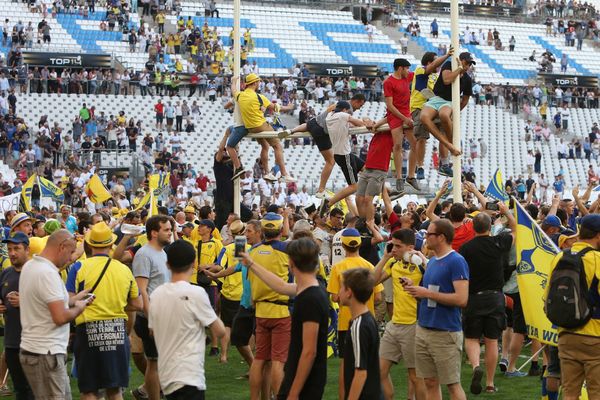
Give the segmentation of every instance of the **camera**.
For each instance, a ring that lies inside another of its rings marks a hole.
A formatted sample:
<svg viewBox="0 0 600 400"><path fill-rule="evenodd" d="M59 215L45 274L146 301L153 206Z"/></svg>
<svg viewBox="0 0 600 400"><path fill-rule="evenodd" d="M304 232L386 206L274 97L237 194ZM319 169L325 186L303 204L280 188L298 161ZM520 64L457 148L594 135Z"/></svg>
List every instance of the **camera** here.
<svg viewBox="0 0 600 400"><path fill-rule="evenodd" d="M486 205L485 209L491 211L499 211L499 207L497 202L487 202Z"/></svg>

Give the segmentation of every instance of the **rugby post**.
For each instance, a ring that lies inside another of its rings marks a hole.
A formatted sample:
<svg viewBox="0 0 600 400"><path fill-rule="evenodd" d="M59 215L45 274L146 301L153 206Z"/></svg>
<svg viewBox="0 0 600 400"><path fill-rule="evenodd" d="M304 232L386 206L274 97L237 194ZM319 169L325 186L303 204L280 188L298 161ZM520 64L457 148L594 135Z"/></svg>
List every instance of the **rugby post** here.
<svg viewBox="0 0 600 400"><path fill-rule="evenodd" d="M240 88L240 50L241 46L240 31L240 16L241 0L233 0L234 22L233 26L234 50L234 59L233 76L238 78L236 85L239 92ZM240 194L240 177L237 177L233 183L234 187L233 210L239 217L240 214L240 205L241 201Z"/></svg>
<svg viewBox="0 0 600 400"><path fill-rule="evenodd" d="M452 143L455 148L461 149L460 94L460 76L452 82L452 119L453 123L452 128ZM459 0L451 0L451 45L455 50L455 54L459 54ZM453 156L453 165L452 194L455 203L462 202L461 177L461 156ZM452 64L452 71L459 67L457 57L453 56L451 60Z"/></svg>

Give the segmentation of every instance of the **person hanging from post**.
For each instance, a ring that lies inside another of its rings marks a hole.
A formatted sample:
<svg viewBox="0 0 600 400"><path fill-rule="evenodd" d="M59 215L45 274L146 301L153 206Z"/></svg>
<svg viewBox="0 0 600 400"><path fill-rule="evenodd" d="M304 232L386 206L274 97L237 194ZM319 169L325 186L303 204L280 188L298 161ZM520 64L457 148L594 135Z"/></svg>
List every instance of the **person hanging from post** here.
<svg viewBox="0 0 600 400"><path fill-rule="evenodd" d="M352 108L349 102L345 101L339 101L336 105L335 109L327 115L326 123L332 144L332 148L335 162L342 170L348 186L342 189L329 199L324 198L320 208L320 213L323 214L327 209L329 204L334 204L342 200L355 193L357 189L358 177L358 173L363 169L364 161L354 154L351 147L349 130L350 126L372 128L374 122L367 118L361 120L356 118L352 117ZM355 204L351 201L347 201L349 211L354 215L358 215L358 211Z"/></svg>
<svg viewBox="0 0 600 400"><path fill-rule="evenodd" d="M319 186L315 197L319 199L329 198L331 197L325 189L335 164L334 155L332 148L332 144L327 127L326 121L327 115L335 109L335 104L332 104L317 116L310 119L305 123L298 126L291 130L284 130L278 133L279 139L284 139L296 133L308 131L313 139L325 162L325 164L321 172ZM357 92L349 101L352 111L356 111L364 105L366 100L363 94Z"/></svg>
<svg viewBox="0 0 600 400"><path fill-rule="evenodd" d="M461 155L461 150L455 147L452 143L452 84L454 80L460 77L460 91L461 95L460 106L461 111L468 103L469 99L472 95L472 80L468 72L471 66L476 64L469 52L464 52L459 55L458 64L460 65L453 71L450 59L446 60L442 66L440 75L435 83L433 91L435 96L429 99L425 104L421 112L421 122L425 127L434 137L440 141L440 152L441 160L438 174L451 177L453 175L448 152L455 156ZM439 116L443 130L446 134L444 135L436 125L434 121Z"/></svg>

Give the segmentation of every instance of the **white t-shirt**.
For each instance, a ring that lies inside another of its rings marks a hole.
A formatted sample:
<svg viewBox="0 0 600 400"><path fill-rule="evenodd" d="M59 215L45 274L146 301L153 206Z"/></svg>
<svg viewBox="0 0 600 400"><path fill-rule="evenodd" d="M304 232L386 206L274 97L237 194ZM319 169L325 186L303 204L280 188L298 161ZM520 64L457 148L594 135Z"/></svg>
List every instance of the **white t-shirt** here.
<svg viewBox="0 0 600 400"><path fill-rule="evenodd" d="M332 266L343 260L346 256L345 250L342 245L341 238L343 230L341 230L335 234L332 239L332 245L331 260L332 258L331 264Z"/></svg>
<svg viewBox="0 0 600 400"><path fill-rule="evenodd" d="M343 112L332 112L327 115L326 120L327 129L332 143L332 148L334 155L346 155L351 153L351 147L349 139L349 122L350 114Z"/></svg>
<svg viewBox="0 0 600 400"><path fill-rule="evenodd" d="M183 281L165 283L154 290L150 297L152 305L149 314L149 326L153 331L158 354L158 371L161 386L165 394L170 394L186 385L196 387L200 390L206 390L206 385L204 372L206 328L215 321L217 317L210 304L206 290Z"/></svg>
<svg viewBox="0 0 600 400"><path fill-rule="evenodd" d="M234 127L237 127L244 126L243 120L241 114L240 107L235 97L233 100L234 103L233 114Z"/></svg>
<svg viewBox="0 0 600 400"><path fill-rule="evenodd" d="M20 348L30 352L40 354L66 354L69 335L69 323L56 327L48 308L50 302L63 301L65 309L69 308L68 302L69 298L67 291L56 266L47 259L34 255L32 259L25 264L22 270L19 281L20 303L22 331Z"/></svg>
<svg viewBox="0 0 600 400"><path fill-rule="evenodd" d="M318 227L313 230L313 235L315 239L321 241L320 250L320 255L322 260L326 265L330 265L332 240L332 235L327 232L321 228Z"/></svg>
<svg viewBox="0 0 600 400"><path fill-rule="evenodd" d="M251 177L247 177L249 178L244 178L240 180L241 184L241 187L242 191L252 191L253 183L253 178Z"/></svg>

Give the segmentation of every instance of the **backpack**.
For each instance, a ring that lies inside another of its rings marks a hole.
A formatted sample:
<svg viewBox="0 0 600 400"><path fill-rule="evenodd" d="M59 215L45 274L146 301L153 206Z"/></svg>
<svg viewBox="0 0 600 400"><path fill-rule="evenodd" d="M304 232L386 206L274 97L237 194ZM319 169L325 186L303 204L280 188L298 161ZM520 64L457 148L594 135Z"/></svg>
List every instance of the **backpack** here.
<svg viewBox="0 0 600 400"><path fill-rule="evenodd" d="M545 312L549 320L554 324L560 327L571 329L580 327L584 325L591 319L594 306L587 283L582 257L593 248L586 248L578 253L574 254L569 250L564 251L549 279L549 287L548 294L545 304ZM592 287L597 286L597 282L592 282Z"/></svg>

